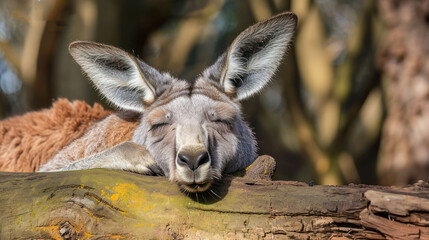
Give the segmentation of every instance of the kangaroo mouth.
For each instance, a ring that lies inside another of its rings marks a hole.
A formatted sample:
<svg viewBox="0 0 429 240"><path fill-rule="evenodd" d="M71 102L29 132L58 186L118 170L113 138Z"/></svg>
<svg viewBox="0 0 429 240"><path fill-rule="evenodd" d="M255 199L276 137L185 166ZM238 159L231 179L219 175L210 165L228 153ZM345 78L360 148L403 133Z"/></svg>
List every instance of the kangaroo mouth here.
<svg viewBox="0 0 429 240"><path fill-rule="evenodd" d="M196 192L203 192L209 189L211 185L211 181L205 181L207 182L200 183L196 183L186 184L184 183L180 184L180 186L184 191L189 192L195 193Z"/></svg>

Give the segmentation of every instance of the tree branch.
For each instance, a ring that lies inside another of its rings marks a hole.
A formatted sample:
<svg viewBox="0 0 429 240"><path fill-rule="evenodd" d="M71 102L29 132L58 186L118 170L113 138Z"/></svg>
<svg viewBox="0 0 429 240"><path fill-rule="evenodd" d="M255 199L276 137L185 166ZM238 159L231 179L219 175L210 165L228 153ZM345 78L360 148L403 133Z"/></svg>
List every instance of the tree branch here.
<svg viewBox="0 0 429 240"><path fill-rule="evenodd" d="M421 239L429 237L429 191L428 184L421 182L407 188L396 188L358 185L340 186L317 186L311 187L306 184L297 182L255 180L236 177L226 177L213 192L191 196L182 193L175 184L170 182L164 177L141 176L133 173L100 169L78 171L45 173L0 173L0 239L22 238L89 239L116 239L120 238L133 239L193 239L197 238L220 239L252 239L291 238L306 239L310 238L333 239L361 238L372 239L383 239L387 237L409 239Z"/></svg>

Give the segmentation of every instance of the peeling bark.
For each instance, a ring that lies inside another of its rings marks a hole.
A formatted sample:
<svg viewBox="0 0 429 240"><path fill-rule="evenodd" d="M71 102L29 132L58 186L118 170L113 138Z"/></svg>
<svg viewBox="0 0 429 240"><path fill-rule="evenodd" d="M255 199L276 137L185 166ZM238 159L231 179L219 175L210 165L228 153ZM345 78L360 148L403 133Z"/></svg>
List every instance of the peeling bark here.
<svg viewBox="0 0 429 240"><path fill-rule="evenodd" d="M174 183L170 183L165 177L142 176L133 173L100 169L50 173L0 173L0 239L195 239L387 239L429 239L429 184L422 182L403 188L358 185L340 186L310 186L306 183L278 181L255 180L250 178L228 177L212 192L196 196L188 196L180 191Z"/></svg>

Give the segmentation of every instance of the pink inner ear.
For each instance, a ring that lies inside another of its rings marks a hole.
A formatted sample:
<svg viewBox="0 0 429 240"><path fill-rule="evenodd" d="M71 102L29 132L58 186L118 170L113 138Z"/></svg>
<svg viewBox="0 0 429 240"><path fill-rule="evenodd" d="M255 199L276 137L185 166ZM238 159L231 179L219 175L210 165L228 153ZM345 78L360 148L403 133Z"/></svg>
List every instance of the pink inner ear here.
<svg viewBox="0 0 429 240"><path fill-rule="evenodd" d="M237 112L237 111L234 107L229 104L221 102L217 102L214 108L214 109L219 118L224 119L232 119L236 116Z"/></svg>

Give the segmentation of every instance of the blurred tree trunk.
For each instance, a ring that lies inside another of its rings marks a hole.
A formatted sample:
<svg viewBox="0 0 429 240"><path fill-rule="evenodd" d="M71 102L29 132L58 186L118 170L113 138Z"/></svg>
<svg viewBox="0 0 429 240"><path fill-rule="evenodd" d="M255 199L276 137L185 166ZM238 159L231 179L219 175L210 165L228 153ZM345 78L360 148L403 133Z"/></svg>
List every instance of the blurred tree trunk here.
<svg viewBox="0 0 429 240"><path fill-rule="evenodd" d="M66 20L70 9L70 2L67 0L56 0L54 1L36 1L32 4L30 18L30 23L26 35L21 58L20 67L22 79L26 87L26 91L28 91L30 104L33 109L36 108L46 107L50 105L52 100L52 77L53 61L59 37L63 28L66 24Z"/></svg>
<svg viewBox="0 0 429 240"><path fill-rule="evenodd" d="M338 239L429 239L429 233L429 189L427 183L421 182L407 188L395 188L359 185L341 186L315 186L311 187L304 183L292 182L255 180L244 178L225 178L213 192L192 199L179 191L177 185L170 182L164 177L143 176L127 172L102 169L48 173L0 173L0 239L7 239Z"/></svg>
<svg viewBox="0 0 429 240"><path fill-rule="evenodd" d="M309 1L293 0L291 10L297 13L300 18L295 44L296 64L296 79L285 77L284 90L291 116L293 120L302 151L309 159L317 177L318 182L322 184L340 184L346 182L360 182L360 175L354 158L366 151L376 140L381 120L381 96L377 90L379 76L373 67L374 51L376 36L374 29L376 17L373 13L376 5L371 1L362 1L359 11L360 15L352 23L348 23L349 29L343 30L348 38L341 38L329 32L328 22L336 27L330 27L331 31L341 27L326 20L322 10L325 4L315 1ZM354 131L360 124L366 133L357 138ZM336 13L329 17L337 16L345 22L352 21L344 15ZM348 145L359 145L361 150L352 149ZM369 115L366 105L372 105L373 110Z"/></svg>
<svg viewBox="0 0 429 240"><path fill-rule="evenodd" d="M429 0L417 1L386 0L379 2L379 10L387 29L386 38L379 53L379 66L383 72L384 76L385 101L387 106L387 116L382 135L382 139L378 169L381 183L389 185L403 185L418 179L429 180L429 54Z"/></svg>

